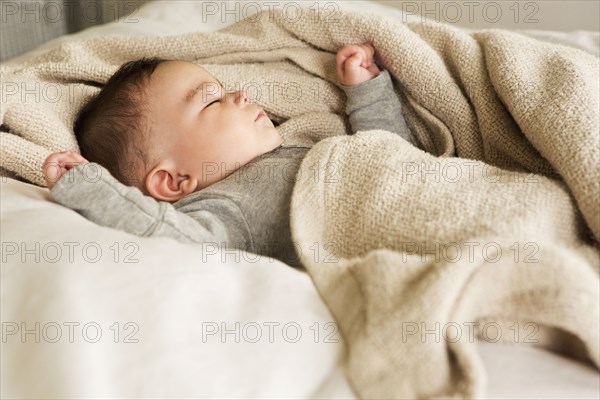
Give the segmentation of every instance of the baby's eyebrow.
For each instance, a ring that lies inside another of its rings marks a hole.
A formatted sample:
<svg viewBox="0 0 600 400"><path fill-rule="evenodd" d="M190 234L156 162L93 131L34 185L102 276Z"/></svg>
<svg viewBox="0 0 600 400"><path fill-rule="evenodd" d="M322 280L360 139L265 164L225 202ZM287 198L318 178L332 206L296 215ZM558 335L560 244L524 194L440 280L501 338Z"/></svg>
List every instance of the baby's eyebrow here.
<svg viewBox="0 0 600 400"><path fill-rule="evenodd" d="M212 84L216 83L211 81L212 82L203 82L201 83L196 87L190 90L185 97L185 102L190 102L195 95L203 90L203 85ZM223 86L220 81L216 80L220 87L223 89Z"/></svg>
<svg viewBox="0 0 600 400"><path fill-rule="evenodd" d="M185 101L188 102L194 97L197 92L201 90L202 83L196 87L190 90L185 97Z"/></svg>

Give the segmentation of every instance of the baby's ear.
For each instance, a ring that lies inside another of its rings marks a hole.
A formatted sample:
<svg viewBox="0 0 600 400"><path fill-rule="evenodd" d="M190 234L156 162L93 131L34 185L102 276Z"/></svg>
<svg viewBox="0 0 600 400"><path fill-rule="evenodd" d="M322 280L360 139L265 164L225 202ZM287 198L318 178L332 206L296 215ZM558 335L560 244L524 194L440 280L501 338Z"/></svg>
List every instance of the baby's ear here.
<svg viewBox="0 0 600 400"><path fill-rule="evenodd" d="M188 175L179 174L175 168L169 168L162 165L158 165L146 176L145 183L147 192L155 199L170 202L174 202L179 200L188 194L192 193L195 189L196 185Z"/></svg>

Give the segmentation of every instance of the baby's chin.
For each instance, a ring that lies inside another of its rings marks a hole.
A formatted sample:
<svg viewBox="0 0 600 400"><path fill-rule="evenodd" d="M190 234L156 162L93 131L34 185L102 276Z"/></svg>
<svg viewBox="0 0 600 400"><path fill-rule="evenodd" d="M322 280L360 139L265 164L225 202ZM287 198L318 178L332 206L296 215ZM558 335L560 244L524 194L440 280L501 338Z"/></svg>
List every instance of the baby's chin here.
<svg viewBox="0 0 600 400"><path fill-rule="evenodd" d="M281 145L284 142L280 132L278 131L280 130L274 127L274 129L273 129L276 135L275 136L275 141L277 146Z"/></svg>
<svg viewBox="0 0 600 400"><path fill-rule="evenodd" d="M265 152L268 152L273 150L283 144L283 139L276 128L269 132L269 134L268 138L265 138L265 144L264 148Z"/></svg>

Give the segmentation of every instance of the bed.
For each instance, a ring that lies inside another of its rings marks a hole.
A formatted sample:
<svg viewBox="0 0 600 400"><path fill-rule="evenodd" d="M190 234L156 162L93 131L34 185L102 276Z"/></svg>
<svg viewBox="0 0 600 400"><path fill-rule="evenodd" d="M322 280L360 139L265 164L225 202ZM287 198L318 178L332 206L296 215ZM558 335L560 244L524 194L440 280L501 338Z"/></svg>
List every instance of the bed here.
<svg viewBox="0 0 600 400"><path fill-rule="evenodd" d="M52 202L47 189L4 176L1 183L2 241L1 317L2 321L1 398L358 398L343 370L347 354L344 339L329 309L305 271L293 269L279 261L244 253L184 244L165 238L141 238L93 224L72 211ZM487 398L599 398L600 376L594 367L537 347L478 340L477 347L487 373ZM151 34L172 35L195 31L213 31L236 21L202 11L215 2L185 2L155 1L141 7L133 16L54 40L7 63L17 63L40 54L59 43L112 34L139 36ZM599 33L579 31L570 33L527 31L526 35L551 42L559 42L599 56ZM379 14L383 18L411 18L392 8L363 1L336 2L341 8Z"/></svg>

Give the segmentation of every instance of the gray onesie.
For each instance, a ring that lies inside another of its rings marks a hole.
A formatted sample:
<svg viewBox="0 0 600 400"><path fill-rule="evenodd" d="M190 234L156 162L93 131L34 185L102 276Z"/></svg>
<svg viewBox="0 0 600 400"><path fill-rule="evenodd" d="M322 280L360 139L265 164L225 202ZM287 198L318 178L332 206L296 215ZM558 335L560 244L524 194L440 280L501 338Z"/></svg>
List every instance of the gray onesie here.
<svg viewBox="0 0 600 400"><path fill-rule="evenodd" d="M175 203L161 202L143 194L139 189L121 184L106 169L95 163L85 164L73 168L60 179L51 190L52 197L59 203L74 210L95 223L121 230L140 236L166 236L185 242L200 243L208 253L221 249L239 249L280 260L294 267L301 267L298 252L309 250L295 248L290 231L290 201L297 171L310 147L282 145L257 157L225 178L201 190L188 195ZM346 110L353 132L372 129L384 129L395 132L417 147L417 141L407 127L401 112L401 105L394 91L389 73L384 70L374 79L353 87L341 86L347 96Z"/></svg>

